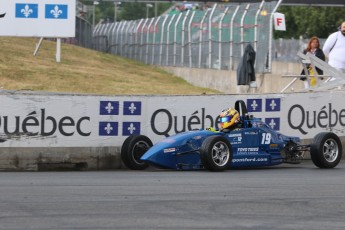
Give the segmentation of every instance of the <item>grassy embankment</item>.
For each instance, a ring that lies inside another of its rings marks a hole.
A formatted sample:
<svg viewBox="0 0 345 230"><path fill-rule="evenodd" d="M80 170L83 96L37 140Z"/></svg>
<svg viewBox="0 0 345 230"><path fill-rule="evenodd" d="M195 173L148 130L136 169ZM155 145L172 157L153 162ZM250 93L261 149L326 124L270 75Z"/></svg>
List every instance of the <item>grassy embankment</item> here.
<svg viewBox="0 0 345 230"><path fill-rule="evenodd" d="M56 43L52 41L43 41L37 56L32 56L38 39L32 38L24 38L0 37L0 89L5 90L21 90L76 93L96 94L107 95L137 95L150 94L181 95L216 94L221 93L214 90L196 87L177 77L161 69L118 56L107 54L67 44L62 44L61 53L61 62L57 63L55 59Z"/></svg>

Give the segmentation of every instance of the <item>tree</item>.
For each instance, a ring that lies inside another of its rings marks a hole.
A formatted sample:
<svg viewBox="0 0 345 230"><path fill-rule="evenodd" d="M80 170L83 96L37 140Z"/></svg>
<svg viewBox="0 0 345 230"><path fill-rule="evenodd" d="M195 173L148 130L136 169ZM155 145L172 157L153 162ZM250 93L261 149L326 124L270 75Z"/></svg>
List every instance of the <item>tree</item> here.
<svg viewBox="0 0 345 230"><path fill-rule="evenodd" d="M148 3L152 6L148 8L146 7L148 7L146 3L139 3L128 2L121 4L123 5L121 10L120 17L123 20L135 20L143 18L146 18L146 14L148 11L148 17L150 18L155 16L155 7L153 3ZM154 3L157 4L157 16L161 15L163 13L173 5L172 3Z"/></svg>
<svg viewBox="0 0 345 230"><path fill-rule="evenodd" d="M157 4L157 17L163 13L173 5L173 3L165 3L152 1L152 3L149 3L152 7L151 6L147 12L147 7L146 3L132 2L114 2L117 4L116 7L113 1L103 1L99 0L97 5L95 9L96 13L95 17L96 25L100 20L113 21L116 15L116 21L127 20L135 20L143 18L146 18L146 14L148 11L148 17L155 17L155 8L154 4ZM82 3L91 6L93 5L94 1L86 0L82 1ZM92 15L91 14L88 18L89 22Z"/></svg>
<svg viewBox="0 0 345 230"><path fill-rule="evenodd" d="M341 7L337 7L305 6L282 6L277 10L281 13L285 14L286 25L287 29L286 31L274 31L274 38L293 38L297 39L301 36L304 38L309 38L313 36L316 36L320 38L327 38L329 34L335 32L340 24L344 19L343 15L345 15L345 8Z"/></svg>
<svg viewBox="0 0 345 230"><path fill-rule="evenodd" d="M121 8L120 18L123 20L134 20L147 17L146 16L146 4L144 3L123 3L122 10ZM151 13L150 11L149 13Z"/></svg>

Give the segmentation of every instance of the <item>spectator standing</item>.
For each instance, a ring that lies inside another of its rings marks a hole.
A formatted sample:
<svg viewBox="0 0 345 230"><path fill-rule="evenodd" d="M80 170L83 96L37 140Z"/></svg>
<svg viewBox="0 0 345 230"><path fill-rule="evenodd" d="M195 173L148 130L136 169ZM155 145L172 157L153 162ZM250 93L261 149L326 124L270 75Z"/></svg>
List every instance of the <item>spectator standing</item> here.
<svg viewBox="0 0 345 230"><path fill-rule="evenodd" d="M333 67L345 73L345 20L341 25L339 29L339 31L332 33L327 39L323 47L323 51L328 58L328 63Z"/></svg>
<svg viewBox="0 0 345 230"><path fill-rule="evenodd" d="M319 39L315 36L314 36L312 37L311 37L307 45L307 47L308 48L304 49L303 54L305 54L309 53L316 56L317 57L322 60L325 61L325 55L323 51L320 47L320 43ZM313 86L317 85L316 84L316 80L314 76L313 78L314 72L313 74L311 66L309 63L307 66L308 74L312 76L310 80L310 84ZM305 88L309 88L309 83L306 78L301 78L302 81L303 79L305 86ZM318 75L323 75L323 71L320 69L316 67L316 72L317 70ZM301 75L305 75L305 71L303 68Z"/></svg>
<svg viewBox="0 0 345 230"><path fill-rule="evenodd" d="M319 39L315 36L311 38L310 39L306 49L304 49L303 54L305 54L310 53L314 55L320 59L324 61L325 61L325 55L323 51L320 47L320 43ZM320 69L316 67L316 70L319 75L323 75L323 71ZM303 71L303 75L304 74L304 70L303 69L302 73ZM309 67L310 65L306 66Z"/></svg>

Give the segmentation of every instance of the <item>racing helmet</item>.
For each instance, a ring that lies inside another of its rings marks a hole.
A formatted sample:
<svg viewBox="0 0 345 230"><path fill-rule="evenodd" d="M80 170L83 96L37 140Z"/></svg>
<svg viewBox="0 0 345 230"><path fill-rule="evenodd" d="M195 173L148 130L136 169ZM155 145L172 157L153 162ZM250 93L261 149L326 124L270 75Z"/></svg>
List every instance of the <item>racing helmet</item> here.
<svg viewBox="0 0 345 230"><path fill-rule="evenodd" d="M221 114L220 115L220 125L221 129L228 129L232 126L240 121L240 116L237 110L233 108L230 108L223 110Z"/></svg>

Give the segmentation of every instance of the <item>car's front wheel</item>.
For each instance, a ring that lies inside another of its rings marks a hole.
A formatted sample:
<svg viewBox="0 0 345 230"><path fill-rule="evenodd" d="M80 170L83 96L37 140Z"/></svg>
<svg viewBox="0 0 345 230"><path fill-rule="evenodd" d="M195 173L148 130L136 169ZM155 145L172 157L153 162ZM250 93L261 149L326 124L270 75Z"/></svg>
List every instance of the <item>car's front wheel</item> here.
<svg viewBox="0 0 345 230"><path fill-rule="evenodd" d="M200 151L201 162L205 168L211 171L223 171L229 168L232 160L232 150L231 145L227 139L225 137L221 136L211 136L207 138L206 138L204 142L202 144Z"/></svg>
<svg viewBox="0 0 345 230"><path fill-rule="evenodd" d="M337 166L341 159L342 155L342 146L341 142L339 138L336 134L329 132L324 132L316 135L313 140L310 151L311 157L312 160L315 165L320 168L333 168Z"/></svg>
<svg viewBox="0 0 345 230"><path fill-rule="evenodd" d="M121 157L124 164L129 168L135 170L142 170L147 168L148 164L140 160L140 159L149 148L153 145L151 140L146 136L142 135L130 135L124 142L121 148Z"/></svg>

